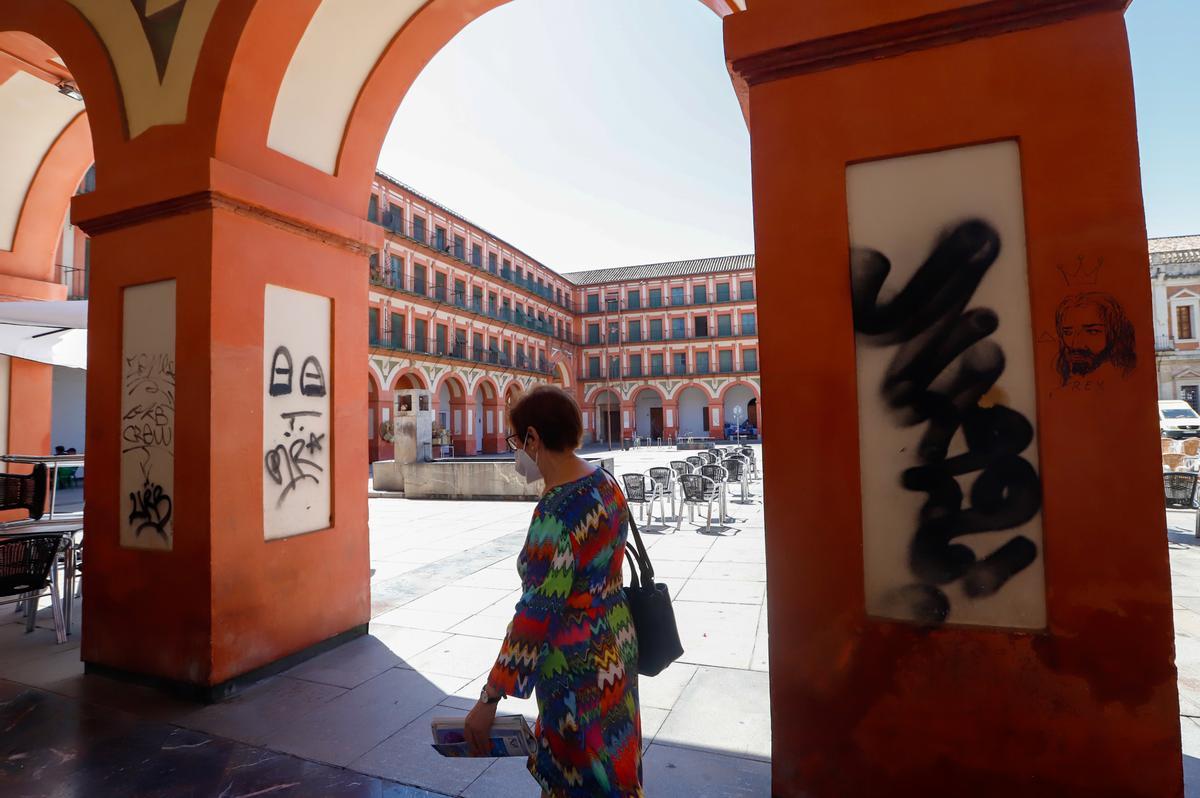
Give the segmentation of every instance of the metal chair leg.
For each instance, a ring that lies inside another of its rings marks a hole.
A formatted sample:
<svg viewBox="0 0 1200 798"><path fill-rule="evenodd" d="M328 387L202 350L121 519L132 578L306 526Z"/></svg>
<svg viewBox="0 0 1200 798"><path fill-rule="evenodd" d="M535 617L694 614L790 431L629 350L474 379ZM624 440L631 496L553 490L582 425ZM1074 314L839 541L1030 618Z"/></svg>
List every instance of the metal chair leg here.
<svg viewBox="0 0 1200 798"><path fill-rule="evenodd" d="M32 633L35 627L38 599L37 594L33 594L26 602L26 633Z"/></svg>
<svg viewBox="0 0 1200 798"><path fill-rule="evenodd" d="M57 643L62 644L66 642L66 635L63 610L57 585L57 578L51 578L50 585L51 607Z"/></svg>

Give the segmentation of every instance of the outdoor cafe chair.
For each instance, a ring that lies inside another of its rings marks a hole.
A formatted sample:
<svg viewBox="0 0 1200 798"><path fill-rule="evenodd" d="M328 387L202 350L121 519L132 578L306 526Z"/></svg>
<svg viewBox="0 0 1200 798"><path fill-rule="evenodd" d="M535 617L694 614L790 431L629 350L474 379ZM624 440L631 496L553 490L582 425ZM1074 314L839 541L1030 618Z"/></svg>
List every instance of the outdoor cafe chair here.
<svg viewBox="0 0 1200 798"><path fill-rule="evenodd" d="M700 474L687 474L679 477L683 495L683 504L689 508L689 522L695 523L695 508L699 505L706 505L706 519L705 532L712 528L712 510L714 502L720 505L721 493L719 486L711 479ZM682 510L677 521L677 530L682 522Z"/></svg>
<svg viewBox="0 0 1200 798"><path fill-rule="evenodd" d="M665 510L665 500L669 496L672 516L676 515L676 500L675 471L669 467L653 467L648 470L647 475L653 483L654 497L662 497L664 501L663 506Z"/></svg>
<svg viewBox="0 0 1200 798"><path fill-rule="evenodd" d="M685 457L685 461L692 466L695 471L698 471L705 463L704 459L696 455Z"/></svg>
<svg viewBox="0 0 1200 798"><path fill-rule="evenodd" d="M628 504L635 504L640 505L643 523L647 521L647 508L649 508L649 518L653 519L653 507L656 502L661 502L660 516L665 520L665 497L661 496L657 489L657 485L644 474L640 473L627 473L620 475L625 488L626 500Z"/></svg>
<svg viewBox="0 0 1200 798"><path fill-rule="evenodd" d="M30 474L0 473L0 510L26 510L30 520L40 520L45 511L47 484L47 470L44 463L36 463Z"/></svg>
<svg viewBox="0 0 1200 798"><path fill-rule="evenodd" d="M756 479L760 479L760 474L757 461L753 448L749 446L744 446L737 449L737 452L745 458L749 463L752 478Z"/></svg>
<svg viewBox="0 0 1200 798"><path fill-rule="evenodd" d="M1174 453L1179 450L1180 441L1174 439L1163 437L1160 441L1161 450L1163 454Z"/></svg>
<svg viewBox="0 0 1200 798"><path fill-rule="evenodd" d="M726 483L739 485L739 499L744 502L750 495L748 482L749 466L746 460L742 456L734 455L722 460L722 465L727 471Z"/></svg>
<svg viewBox="0 0 1200 798"><path fill-rule="evenodd" d="M47 593L50 598L57 643L66 643L66 626L54 571L59 552L67 545L63 533L0 535L0 604L15 603L26 603L26 632L31 633L35 627L38 600Z"/></svg>
<svg viewBox="0 0 1200 798"><path fill-rule="evenodd" d="M714 464L709 464L700 467L700 474L709 479L717 486L720 500L720 515L722 522L728 517L727 506L727 494L726 485L728 477L728 472L723 466Z"/></svg>
<svg viewBox="0 0 1200 798"><path fill-rule="evenodd" d="M1168 509L1193 511L1195 515L1193 523L1193 533L1200 538L1200 510L1196 505L1196 498L1197 480L1200 474L1189 472L1163 472L1165 499L1165 504Z"/></svg>
<svg viewBox="0 0 1200 798"><path fill-rule="evenodd" d="M1165 470L1174 471L1178 471L1183 470L1186 457L1181 453L1169 453L1162 455L1163 466Z"/></svg>

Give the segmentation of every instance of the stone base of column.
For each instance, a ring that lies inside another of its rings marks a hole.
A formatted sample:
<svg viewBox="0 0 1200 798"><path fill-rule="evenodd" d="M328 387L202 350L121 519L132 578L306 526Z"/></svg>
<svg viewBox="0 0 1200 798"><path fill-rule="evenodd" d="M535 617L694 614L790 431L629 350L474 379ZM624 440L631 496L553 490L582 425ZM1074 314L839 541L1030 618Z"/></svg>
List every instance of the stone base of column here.
<svg viewBox="0 0 1200 798"><path fill-rule="evenodd" d="M194 684L130 671L94 662L84 662L84 673L157 689L186 700L207 704L219 703L240 693L257 682L283 672L319 655L339 647L368 633L368 624L360 624L339 634L221 683L213 685Z"/></svg>

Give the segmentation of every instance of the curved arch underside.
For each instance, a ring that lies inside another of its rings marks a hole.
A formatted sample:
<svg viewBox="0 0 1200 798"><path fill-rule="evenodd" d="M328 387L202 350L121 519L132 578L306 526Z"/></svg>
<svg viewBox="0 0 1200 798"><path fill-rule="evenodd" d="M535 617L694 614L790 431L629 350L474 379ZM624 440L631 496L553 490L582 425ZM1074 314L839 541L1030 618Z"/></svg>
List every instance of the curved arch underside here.
<svg viewBox="0 0 1200 798"><path fill-rule="evenodd" d="M432 42L422 41L419 48L424 56L417 71L458 32L477 17L511 0L321 0L291 56L272 110L266 146L329 175L335 175L354 112L363 96L363 89L391 51L407 47L400 41L409 35L435 38ZM744 0L699 0L722 17L744 9ZM393 95L397 108L404 91ZM329 59L330 52L339 54L336 60Z"/></svg>

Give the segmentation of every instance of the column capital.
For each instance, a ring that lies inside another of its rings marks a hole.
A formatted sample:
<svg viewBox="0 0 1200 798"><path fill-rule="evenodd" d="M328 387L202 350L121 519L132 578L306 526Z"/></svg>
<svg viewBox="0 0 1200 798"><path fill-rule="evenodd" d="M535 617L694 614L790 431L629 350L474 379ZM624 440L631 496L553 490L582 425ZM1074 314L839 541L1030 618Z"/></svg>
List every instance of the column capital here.
<svg viewBox="0 0 1200 798"><path fill-rule="evenodd" d="M801 4L766 6L726 21L726 49L732 73L751 86L806 73L832 69L867 60L879 60L915 51L1052 24L1091 14L1107 12L1123 12L1132 0L909 0L905 2L886 0L846 3L841 0L810 0Z"/></svg>

